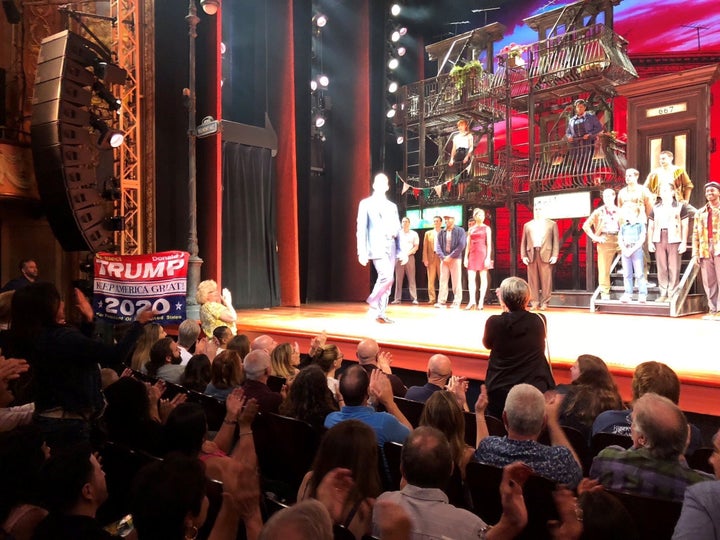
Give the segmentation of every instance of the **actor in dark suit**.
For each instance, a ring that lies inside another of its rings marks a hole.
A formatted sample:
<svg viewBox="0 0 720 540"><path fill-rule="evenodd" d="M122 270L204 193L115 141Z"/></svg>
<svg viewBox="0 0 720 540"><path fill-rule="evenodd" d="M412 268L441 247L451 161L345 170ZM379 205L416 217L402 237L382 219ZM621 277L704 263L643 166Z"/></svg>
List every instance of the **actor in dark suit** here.
<svg viewBox="0 0 720 540"><path fill-rule="evenodd" d="M520 252L523 263L527 266L528 278L531 294L531 303L533 307L546 310L552 293L552 267L557 261L559 253L559 237L557 224L553 221L542 217L540 211L536 208L533 220L526 223L523 228Z"/></svg>
<svg viewBox="0 0 720 540"><path fill-rule="evenodd" d="M386 309L391 288L394 281L394 272L398 249L398 236L400 228L399 214L396 205L387 199L386 194L389 188L389 179L385 174L381 173L375 176L373 184L373 195L359 202L357 221L357 245L358 259L361 265L366 266L368 261L372 261L377 273L377 278L373 290L366 300L370 307L371 314L379 323L390 323L394 322L386 316ZM402 264L408 262L406 257Z"/></svg>

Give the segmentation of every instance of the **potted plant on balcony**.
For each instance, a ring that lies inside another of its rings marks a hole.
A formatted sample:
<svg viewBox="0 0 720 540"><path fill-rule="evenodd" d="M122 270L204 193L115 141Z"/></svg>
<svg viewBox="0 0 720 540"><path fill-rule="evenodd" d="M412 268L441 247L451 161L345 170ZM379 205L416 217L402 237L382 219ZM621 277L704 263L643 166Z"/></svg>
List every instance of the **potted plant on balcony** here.
<svg viewBox="0 0 720 540"><path fill-rule="evenodd" d="M525 46L520 45L513 43L506 46L500 51L499 56L501 62L505 62L507 67L510 68L521 67L525 65L525 61L522 57L522 53L526 50Z"/></svg>
<svg viewBox="0 0 720 540"><path fill-rule="evenodd" d="M462 65L456 64L449 73L449 77L453 82L459 94L465 86L468 80L476 78L482 74L483 70L482 64L477 60L472 60Z"/></svg>

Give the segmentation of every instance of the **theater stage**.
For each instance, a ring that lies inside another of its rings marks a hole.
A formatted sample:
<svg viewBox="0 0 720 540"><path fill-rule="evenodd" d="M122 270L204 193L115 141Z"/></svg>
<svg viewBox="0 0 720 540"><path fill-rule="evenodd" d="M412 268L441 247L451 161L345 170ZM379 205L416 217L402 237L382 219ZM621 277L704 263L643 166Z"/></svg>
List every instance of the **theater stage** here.
<svg viewBox="0 0 720 540"><path fill-rule="evenodd" d="M624 399L630 399L630 383L634 367L643 361L654 360L668 364L677 372L682 382L681 405L683 410L705 414L720 415L720 321L702 321L700 315L676 318L604 314L569 308L553 308L545 312L548 322L549 346L554 375L558 382L569 382L569 368L577 356L584 353L594 354L604 359L615 376ZM482 311L437 309L427 305L391 305L387 315L395 320L395 324L381 324L367 317L367 306L362 303L316 303L294 308L283 307L238 311L238 330L252 337L265 333L272 335L278 342L298 341L303 351L308 349L311 337L325 330L329 342L340 346L347 360L354 358L355 346L360 339L371 336L393 355L393 366L424 372L429 355L442 351L452 358L454 374L484 380L489 352L481 345L485 320L491 315L500 313L500 306L488 306Z"/></svg>

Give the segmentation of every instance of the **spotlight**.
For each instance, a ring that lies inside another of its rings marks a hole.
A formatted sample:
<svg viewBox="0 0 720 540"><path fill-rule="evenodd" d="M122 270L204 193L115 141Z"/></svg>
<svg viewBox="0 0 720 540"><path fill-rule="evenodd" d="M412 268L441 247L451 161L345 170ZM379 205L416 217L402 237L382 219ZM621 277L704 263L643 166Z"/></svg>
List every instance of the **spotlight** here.
<svg viewBox="0 0 720 540"><path fill-rule="evenodd" d="M392 16L396 17L400 14L401 10L401 6L396 3L391 6L390 11Z"/></svg>
<svg viewBox="0 0 720 540"><path fill-rule="evenodd" d="M391 34L391 41L393 42L397 42L399 41L401 36L399 30L394 30Z"/></svg>
<svg viewBox="0 0 720 540"><path fill-rule="evenodd" d="M313 92L318 89L318 84L316 80L311 80L310 83L310 87Z"/></svg>
<svg viewBox="0 0 720 540"><path fill-rule="evenodd" d="M209 15L215 15L219 9L221 4L221 0L201 0L200 3L204 12Z"/></svg>
<svg viewBox="0 0 720 540"><path fill-rule="evenodd" d="M322 28L325 27L328 21L328 18L324 14L318 13L313 17L312 21L318 28Z"/></svg>
<svg viewBox="0 0 720 540"><path fill-rule="evenodd" d="M122 101L114 96L102 83L96 81L93 85L93 89L99 97L105 101L108 105L110 110L115 111L119 110L122 105Z"/></svg>
<svg viewBox="0 0 720 540"><path fill-rule="evenodd" d="M90 120L90 125L100 134L97 141L98 146L106 148L116 148L122 145L124 141L124 135L121 131L111 128L102 120L94 116L92 116Z"/></svg>
<svg viewBox="0 0 720 540"><path fill-rule="evenodd" d="M315 118L314 123L317 128L320 128L324 126L326 122L326 120L321 114L317 114Z"/></svg>
<svg viewBox="0 0 720 540"><path fill-rule="evenodd" d="M398 135L396 139L396 143L399 145L403 144L404 140L404 137L402 135Z"/></svg>
<svg viewBox="0 0 720 540"><path fill-rule="evenodd" d="M323 74L318 76L318 81L319 85L323 87L327 87L329 84L329 77Z"/></svg>
<svg viewBox="0 0 720 540"><path fill-rule="evenodd" d="M392 70L395 70L399 65L399 61L398 59L393 57L388 62L388 68Z"/></svg>
<svg viewBox="0 0 720 540"><path fill-rule="evenodd" d="M103 186L102 198L106 200L119 200L121 196L120 180L115 177L111 177L106 179Z"/></svg>
<svg viewBox="0 0 720 540"><path fill-rule="evenodd" d="M407 33L407 28L405 27L400 27L399 30L398 30L401 37L406 35Z"/></svg>
<svg viewBox="0 0 720 540"><path fill-rule="evenodd" d="M386 111L386 117L389 119L394 118L396 114L397 107L398 106L394 105Z"/></svg>
<svg viewBox="0 0 720 540"><path fill-rule="evenodd" d="M394 81L393 81L389 83L388 88L388 92L391 93L395 93L398 89L398 83Z"/></svg>
<svg viewBox="0 0 720 540"><path fill-rule="evenodd" d="M402 47L398 47L397 52L398 56L402 57L403 56L405 55L407 51L405 47L401 46Z"/></svg>

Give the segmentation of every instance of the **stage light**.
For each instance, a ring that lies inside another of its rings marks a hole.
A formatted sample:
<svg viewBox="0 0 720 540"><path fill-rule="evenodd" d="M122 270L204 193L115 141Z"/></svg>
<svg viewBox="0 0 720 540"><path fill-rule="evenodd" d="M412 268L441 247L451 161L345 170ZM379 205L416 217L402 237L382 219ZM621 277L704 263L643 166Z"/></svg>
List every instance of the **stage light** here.
<svg viewBox="0 0 720 540"><path fill-rule="evenodd" d="M318 87L318 84L316 80L311 80L310 83L310 87L312 92L316 91Z"/></svg>
<svg viewBox="0 0 720 540"><path fill-rule="evenodd" d="M388 68L392 70L395 70L399 65L399 61L398 59L393 57L388 62Z"/></svg>
<svg viewBox="0 0 720 540"><path fill-rule="evenodd" d="M396 114L397 110L397 106L395 105L391 106L386 113L386 117L389 119L394 118Z"/></svg>
<svg viewBox="0 0 720 540"><path fill-rule="evenodd" d="M394 81L393 81L389 83L388 88L388 92L391 93L395 93L398 89L398 83Z"/></svg>
<svg viewBox="0 0 720 540"><path fill-rule="evenodd" d="M93 85L93 89L97 95L107 103L110 110L115 111L119 110L122 106L122 101L114 96L102 83L96 81Z"/></svg>
<svg viewBox="0 0 720 540"><path fill-rule="evenodd" d="M404 140L404 137L402 135L398 135L396 139L396 143L399 145L403 144Z"/></svg>
<svg viewBox="0 0 720 540"><path fill-rule="evenodd" d="M220 7L221 1L219 0L201 0L200 3L204 12L209 15L215 15L218 11Z"/></svg>
<svg viewBox="0 0 720 540"><path fill-rule="evenodd" d="M112 201L113 200L119 200L121 197L121 190L120 181L117 177L112 177L105 180L103 187L102 196L103 199Z"/></svg>
<svg viewBox="0 0 720 540"><path fill-rule="evenodd" d="M407 51L406 48L401 46L402 47L398 47L397 52L398 56L402 57L403 56L405 55Z"/></svg>
<svg viewBox="0 0 720 540"><path fill-rule="evenodd" d="M325 27L328 21L328 18L324 14L318 13L313 17L312 21L318 28L322 28Z"/></svg>
<svg viewBox="0 0 720 540"><path fill-rule="evenodd" d="M320 114L319 114L315 116L315 118L314 123L317 128L320 128L324 126L326 122L326 119Z"/></svg>
<svg viewBox="0 0 720 540"><path fill-rule="evenodd" d="M392 16L396 17L400 14L401 10L401 6L396 3L391 6L390 11Z"/></svg>
<svg viewBox="0 0 720 540"><path fill-rule="evenodd" d="M318 82L320 86L324 87L328 87L329 83L329 77L323 74L318 76Z"/></svg>
<svg viewBox="0 0 720 540"><path fill-rule="evenodd" d="M401 36L399 30L394 30L391 34L391 41L394 42L394 43L399 41Z"/></svg>
<svg viewBox="0 0 720 540"><path fill-rule="evenodd" d="M121 131L111 128L102 120L94 116L91 116L89 124L100 134L97 140L97 145L100 147L109 148L116 148L122 145L124 141L124 135Z"/></svg>
<svg viewBox="0 0 720 540"><path fill-rule="evenodd" d="M105 226L107 230L117 232L125 230L125 216L114 216L106 219L105 222Z"/></svg>

